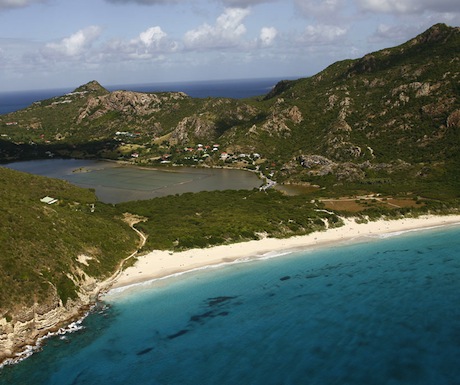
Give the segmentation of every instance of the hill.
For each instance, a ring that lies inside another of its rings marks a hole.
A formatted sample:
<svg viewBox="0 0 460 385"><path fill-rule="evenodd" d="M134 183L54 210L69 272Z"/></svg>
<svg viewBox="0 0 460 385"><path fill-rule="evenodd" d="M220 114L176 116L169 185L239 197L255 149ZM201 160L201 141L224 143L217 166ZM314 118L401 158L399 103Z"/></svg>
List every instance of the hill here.
<svg viewBox="0 0 460 385"><path fill-rule="evenodd" d="M37 102L23 110L0 116L0 158L2 162L46 157L109 158L147 166L175 164L237 167L257 170L276 182L308 186L308 195L289 197L274 191L212 192L162 198L144 202L130 202L114 206L98 202L93 192L75 187L65 182L20 173L0 167L0 241L0 353L0 360L16 348L32 342L38 336L77 315L96 295L102 281L117 269L120 262L136 249L138 236L121 218L126 211L148 220L138 226L148 237L146 248L179 249L234 242L266 236L281 237L303 234L341 224L335 213L359 215L363 221L382 215L393 217L424 212L445 212L459 206L460 190L460 29L438 24L404 44L369 54L360 59L337 62L312 77L278 83L268 95L240 100L221 98L196 99L181 93L140 93L122 90L109 92L94 80L63 96ZM47 196L58 199L53 205L40 200Z"/></svg>
<svg viewBox="0 0 460 385"><path fill-rule="evenodd" d="M460 112L459 62L460 28L437 24L404 44L369 54L357 60L347 60L333 64L311 78L280 82L269 94L256 98L237 100L222 98L194 99L183 93L139 93L128 91L109 92L93 81L64 96L35 103L27 109L0 117L0 129L3 139L0 155L2 161L46 156L50 153L65 157L94 157L126 160L145 165L157 165L161 163L222 165L257 169L279 182L317 185L338 191L354 193L363 189L383 193L395 193L395 184L399 191L441 198L454 198L460 190L458 173Z"/></svg>
<svg viewBox="0 0 460 385"><path fill-rule="evenodd" d="M27 174L0 167L1 188L0 193L0 242L1 246L0 261L0 361L14 348L31 344L36 337L80 314L82 309L93 301L100 287L101 282L114 272L122 259L135 250L139 239L136 234L112 207L98 202L93 192L76 187L66 182ZM41 201L45 196L58 200L51 204Z"/></svg>

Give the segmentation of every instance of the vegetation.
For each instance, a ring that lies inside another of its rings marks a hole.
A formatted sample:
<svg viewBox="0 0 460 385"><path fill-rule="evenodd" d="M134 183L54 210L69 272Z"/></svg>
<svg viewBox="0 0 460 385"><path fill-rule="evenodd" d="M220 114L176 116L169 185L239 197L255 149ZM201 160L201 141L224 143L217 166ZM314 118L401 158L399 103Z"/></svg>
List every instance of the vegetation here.
<svg viewBox="0 0 460 385"><path fill-rule="evenodd" d="M194 99L182 93L137 93L126 91L109 92L93 81L64 96L39 102L23 110L0 117L0 161L55 156L84 158L91 157L117 159L149 166L163 163L242 167L259 170L276 181L319 185L328 189L345 189L354 195L363 190L386 193L400 191L441 199L458 197L459 188L460 134L459 63L460 29L438 24L404 44L369 54L360 59L336 62L318 74L309 78L281 82L266 96L241 100L218 98ZM245 154L252 158L239 158Z"/></svg>
<svg viewBox="0 0 460 385"><path fill-rule="evenodd" d="M137 235L121 219L120 215L110 206L98 202L94 194L89 190L78 188L66 182L22 173L0 167L0 183L2 187L0 191L0 248L0 316L9 310L23 305L30 306L35 302L39 303L54 297L56 291L64 304L68 299L77 297L77 286L82 282L85 275L102 279L112 273L119 262L135 249L138 239ZM57 203L49 205L40 201L45 195L58 199ZM84 255L84 263L78 261L79 255ZM94 213L90 208L94 204Z"/></svg>
<svg viewBox="0 0 460 385"><path fill-rule="evenodd" d="M117 205L120 210L130 212L148 219L138 224L138 228L148 235L147 248L152 249L185 249L195 247L205 247L218 244L230 243L267 237L284 237L305 234L315 231L323 230L328 226L333 227L341 223L335 214L318 209L318 205L310 202L306 196L294 196L290 197L273 190L262 192L257 190L249 191L242 190L238 191L229 190L212 192L191 193L154 199L147 201L129 202Z"/></svg>
<svg viewBox="0 0 460 385"><path fill-rule="evenodd" d="M136 248L138 237L121 218L125 212L146 218L136 226L148 236L146 249L180 249L221 244L265 237L284 237L303 234L341 224L338 215L354 215L365 221L383 216L396 217L431 212L444 213L457 210L460 202L460 57L460 29L438 24L403 45L373 53L356 60L347 60L333 64L313 77L280 83L266 96L241 100L218 98L194 99L182 93L143 94L125 91L109 92L93 81L64 96L38 102L23 110L0 116L0 162L48 157L109 158L143 165L178 164L237 167L255 170L277 182L310 186L309 195L287 196L273 190L206 192L112 205L99 203L93 193L61 181L38 177L0 168L0 316L10 318L16 307L49 301L57 296L64 302L76 297L80 286L87 276L102 278L113 272L120 261ZM40 201L45 196L57 197L58 203L49 205Z"/></svg>

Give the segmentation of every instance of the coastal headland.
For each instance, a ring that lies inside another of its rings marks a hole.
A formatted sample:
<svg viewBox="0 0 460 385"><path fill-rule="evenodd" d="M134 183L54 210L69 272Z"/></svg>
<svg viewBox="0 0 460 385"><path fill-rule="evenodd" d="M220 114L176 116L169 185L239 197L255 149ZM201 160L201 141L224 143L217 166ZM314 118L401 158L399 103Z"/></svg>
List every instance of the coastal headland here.
<svg viewBox="0 0 460 385"><path fill-rule="evenodd" d="M169 195L157 200L127 200L123 203L105 204L98 200L94 192L48 178L40 178L0 168L1 202L0 337L0 361L13 356L49 332L69 323L110 288L114 290L199 269L260 258L269 258L292 251L318 247L335 247L355 241L365 241L402 232L460 223L460 216L435 217L430 215L458 213L460 200L459 143L460 118L458 49L460 40L460 28L438 24L399 46L371 53L355 60L342 60L307 78L278 82L268 94L246 99L216 98L192 98L182 92L144 93L122 90L110 92L94 80L65 95L39 101L24 109L0 116L0 162L50 158L109 159L144 167L198 166L244 168L280 185L305 188L305 196L287 196L271 190L253 191L231 189L224 192ZM147 238L139 248L139 236L122 220L125 212L146 220L137 227ZM92 177L96 173L72 172L72 178ZM123 269L123 261L138 259L132 267Z"/></svg>
<svg viewBox="0 0 460 385"><path fill-rule="evenodd" d="M336 227L302 236L297 236L286 238L269 238L204 248L198 248L175 252L160 250L154 250L146 254L137 256L135 252L125 259L126 263L131 258L136 257L135 264L123 269L124 262L120 263L118 270L109 278L93 285L91 292L92 301L88 297L85 302L89 304L150 282L166 279L191 272L211 268L218 268L229 264L278 257L297 251L308 249L312 250L329 247L339 247L354 242L370 242L374 239L399 235L408 232L425 230L460 225L460 215L426 215L418 217L409 217L389 220L381 219L365 223L352 218L342 218L344 225L340 227ZM79 318L87 316L88 306L75 306L76 310L71 317L66 311L64 315L51 317L54 321L50 322L50 314L44 314L42 320L36 319L37 321L56 325L52 327L42 327L43 333L35 334L35 342L29 338L26 346L17 345L15 350L10 344L11 350L2 357L2 364L9 364L18 362L32 354L42 343L44 337L68 332L63 327L72 321L78 321L67 330L71 332L78 329ZM16 332L11 329L11 342L18 337ZM143 235L133 228L138 234L144 243Z"/></svg>

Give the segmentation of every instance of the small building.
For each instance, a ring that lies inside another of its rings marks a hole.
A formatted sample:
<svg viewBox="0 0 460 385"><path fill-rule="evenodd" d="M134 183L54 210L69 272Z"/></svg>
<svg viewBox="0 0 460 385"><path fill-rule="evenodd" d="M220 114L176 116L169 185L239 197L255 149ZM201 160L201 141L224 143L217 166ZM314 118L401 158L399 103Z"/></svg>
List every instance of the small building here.
<svg viewBox="0 0 460 385"><path fill-rule="evenodd" d="M39 200L43 203L49 204L50 205L56 203L58 200L54 198L47 196Z"/></svg>

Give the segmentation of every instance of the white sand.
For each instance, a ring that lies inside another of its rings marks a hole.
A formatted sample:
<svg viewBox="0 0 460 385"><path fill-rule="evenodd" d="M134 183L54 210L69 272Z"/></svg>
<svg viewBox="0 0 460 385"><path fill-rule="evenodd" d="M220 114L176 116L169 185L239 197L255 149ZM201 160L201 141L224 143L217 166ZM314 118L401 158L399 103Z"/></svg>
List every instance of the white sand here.
<svg viewBox="0 0 460 385"><path fill-rule="evenodd" d="M139 257L134 266L128 268L119 275L111 288L119 288L196 269L235 261L260 258L269 253L316 247L349 242L353 240L388 234L455 224L460 224L460 214L450 216L425 216L418 218L407 218L399 220L381 220L364 224L358 224L352 219L345 219L345 225L339 228L335 228L302 236L293 237L285 239L276 239L270 238L202 249L193 249L181 252L154 251Z"/></svg>

